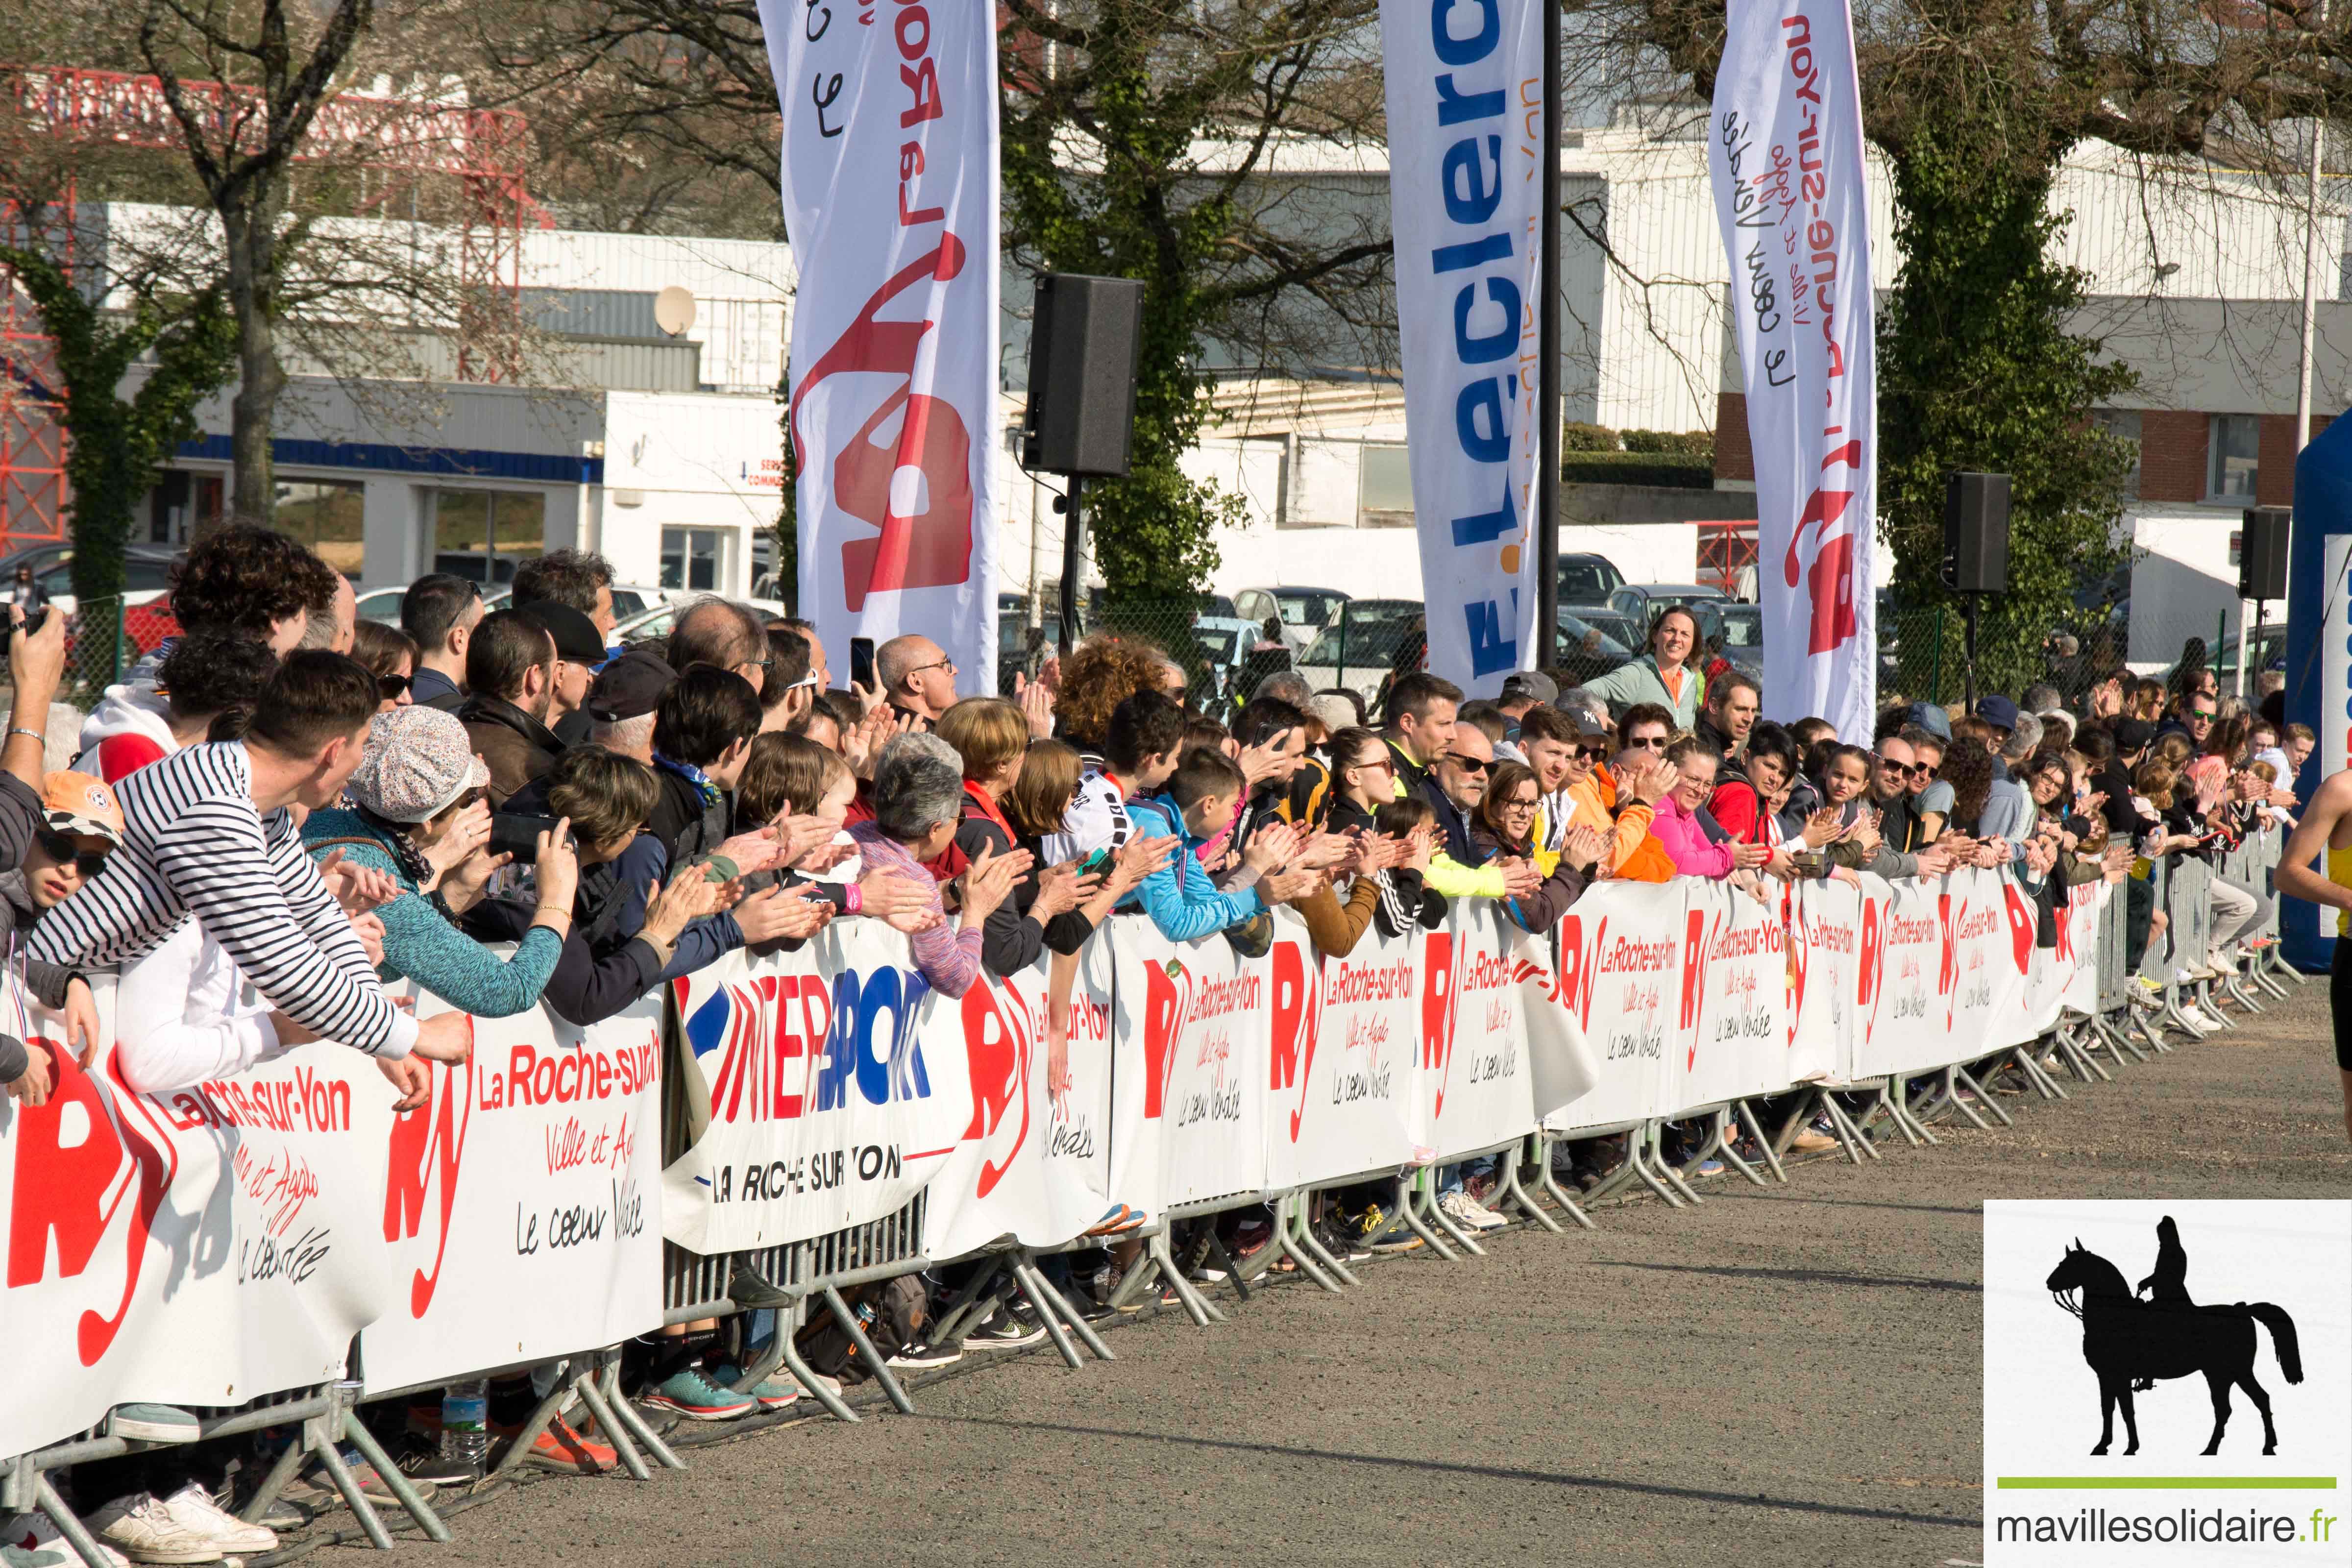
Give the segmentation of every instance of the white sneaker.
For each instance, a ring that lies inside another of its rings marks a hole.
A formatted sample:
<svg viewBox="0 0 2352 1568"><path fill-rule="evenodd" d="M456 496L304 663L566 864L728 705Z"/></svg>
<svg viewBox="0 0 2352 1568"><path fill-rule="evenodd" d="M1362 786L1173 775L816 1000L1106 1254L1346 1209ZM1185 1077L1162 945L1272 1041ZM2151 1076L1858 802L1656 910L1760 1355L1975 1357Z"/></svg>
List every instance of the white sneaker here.
<svg viewBox="0 0 2352 1568"><path fill-rule="evenodd" d="M86 1521L93 1534L114 1546L133 1562L145 1563L188 1564L218 1562L226 1552L213 1542L208 1531L195 1531L178 1521L152 1493L140 1492L115 1499L89 1516Z"/></svg>
<svg viewBox="0 0 2352 1568"><path fill-rule="evenodd" d="M2179 1009L2180 1016L2193 1027L2204 1034L2217 1033L2221 1027L2221 1024L2194 1005L2184 1003Z"/></svg>
<svg viewBox="0 0 2352 1568"><path fill-rule="evenodd" d="M1477 1230L1487 1230L1504 1227L1508 1222L1480 1205L1465 1191L1457 1190L1442 1194L1437 1206L1458 1225Z"/></svg>
<svg viewBox="0 0 2352 1568"><path fill-rule="evenodd" d="M0 1561L9 1568L81 1568L80 1560L45 1512L27 1512L12 1517L0 1525ZM97 1543L110 1568L129 1568L129 1561L101 1539Z"/></svg>
<svg viewBox="0 0 2352 1568"><path fill-rule="evenodd" d="M225 1554L251 1555L276 1550L279 1541L275 1531L264 1526L247 1523L218 1506L206 1489L193 1480L163 1501L166 1510L179 1523L207 1536Z"/></svg>

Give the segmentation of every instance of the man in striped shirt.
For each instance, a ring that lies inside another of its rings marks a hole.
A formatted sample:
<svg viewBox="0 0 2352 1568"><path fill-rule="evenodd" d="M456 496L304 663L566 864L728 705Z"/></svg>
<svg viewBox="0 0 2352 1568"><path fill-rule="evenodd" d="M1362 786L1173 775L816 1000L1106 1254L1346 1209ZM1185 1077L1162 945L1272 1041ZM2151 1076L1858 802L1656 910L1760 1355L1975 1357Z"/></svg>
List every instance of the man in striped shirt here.
<svg viewBox="0 0 2352 1568"><path fill-rule="evenodd" d="M345 656L320 649L295 652L264 689L242 740L190 747L125 776L117 787L129 828L101 873L49 914L30 934L28 953L70 968L121 963L152 951L192 914L270 1004L280 1045L330 1037L373 1056L402 1093L401 1110L423 1104L431 1084L424 1059L462 1061L471 1049L468 1021L463 1014L446 1014L420 1024L387 997L343 910L303 848L289 805L316 809L333 804L361 759L366 726L379 701L373 675Z"/></svg>

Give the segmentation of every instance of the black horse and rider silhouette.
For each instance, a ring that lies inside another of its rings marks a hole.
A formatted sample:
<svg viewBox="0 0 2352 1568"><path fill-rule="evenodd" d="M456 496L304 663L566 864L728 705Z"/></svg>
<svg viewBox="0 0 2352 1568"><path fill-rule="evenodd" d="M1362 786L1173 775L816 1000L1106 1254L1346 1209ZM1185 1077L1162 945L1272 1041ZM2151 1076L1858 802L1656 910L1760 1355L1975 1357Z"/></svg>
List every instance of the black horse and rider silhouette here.
<svg viewBox="0 0 2352 1568"><path fill-rule="evenodd" d="M2160 1380L2202 1374L2210 1393L2215 1422L2203 1455L2216 1455L2231 1414L2230 1386L2242 1388L2263 1416L2265 1455L2276 1454L2277 1441L2268 1394L2253 1376L2258 1321L2270 1330L2278 1361L2289 1384L2303 1381L2297 1333L2290 1314L2271 1302L2198 1306L2186 1290L2187 1256L2173 1218L2166 1215L2158 1226L2158 1251L2155 1269L2139 1285L2151 1298L2141 1301L2116 1267L2075 1241L2044 1282L2059 1306L2082 1321L2084 1357L2098 1377L2103 1420L2100 1441L2090 1452L2102 1457L2111 1448L2115 1412L2120 1405L2128 1436L2126 1457L2139 1451L2134 1396ZM2079 1290L2079 1304L2067 1298Z"/></svg>

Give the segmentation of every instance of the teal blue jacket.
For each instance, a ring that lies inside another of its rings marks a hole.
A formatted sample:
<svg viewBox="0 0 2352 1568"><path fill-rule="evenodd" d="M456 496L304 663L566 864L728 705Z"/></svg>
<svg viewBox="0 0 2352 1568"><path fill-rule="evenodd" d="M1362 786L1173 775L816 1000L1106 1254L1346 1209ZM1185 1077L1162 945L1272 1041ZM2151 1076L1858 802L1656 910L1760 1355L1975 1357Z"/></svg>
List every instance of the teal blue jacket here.
<svg viewBox="0 0 2352 1568"><path fill-rule="evenodd" d="M521 939L510 958L503 959L445 919L403 868L383 834L354 812L338 808L311 812L302 830L306 847L315 860L323 860L340 847L346 861L388 872L399 884L401 894L374 910L383 924L385 962L378 973L386 982L408 978L454 1006L478 1016L501 1017L525 1012L537 1004L563 949L563 938L547 927L533 926Z"/></svg>

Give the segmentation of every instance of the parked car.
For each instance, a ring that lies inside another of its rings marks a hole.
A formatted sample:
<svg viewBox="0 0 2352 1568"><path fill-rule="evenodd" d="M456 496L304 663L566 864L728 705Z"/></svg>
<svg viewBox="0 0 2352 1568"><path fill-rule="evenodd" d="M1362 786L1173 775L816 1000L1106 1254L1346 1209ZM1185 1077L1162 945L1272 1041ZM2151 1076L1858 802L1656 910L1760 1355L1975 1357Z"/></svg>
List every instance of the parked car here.
<svg viewBox="0 0 2352 1568"><path fill-rule="evenodd" d="M1558 560L1558 603L1562 608L1575 608L1580 615L1588 609L1601 610L1612 609L1612 595L1626 584L1623 575L1606 557L1591 553L1562 554Z"/></svg>
<svg viewBox="0 0 2352 1568"><path fill-rule="evenodd" d="M1704 606L1710 613L1715 628L1704 644L1711 653L1718 653L1726 662L1760 681L1763 663L1761 606L1728 601Z"/></svg>
<svg viewBox="0 0 2352 1568"><path fill-rule="evenodd" d="M1678 603L1696 606L1702 604L1735 602L1731 595L1716 586L1690 584L1651 584L1622 585L1611 595L1611 604L1615 610L1646 627L1654 607Z"/></svg>
<svg viewBox="0 0 2352 1568"><path fill-rule="evenodd" d="M615 647L646 643L667 638L674 627L677 613L681 605L709 595L691 594L668 602L653 605L617 623L608 640ZM749 598L731 601L769 616L782 616L788 613L783 605L772 600Z"/></svg>
<svg viewBox="0 0 2352 1568"><path fill-rule="evenodd" d="M673 598L699 596L650 585L615 584L612 589L615 621L625 621ZM396 627L400 623L401 605L408 586L404 584L367 590L357 596L358 616ZM511 584L499 584L484 596L486 611L504 607L512 599ZM759 607L774 602L755 599L741 601Z"/></svg>
<svg viewBox="0 0 2352 1568"><path fill-rule="evenodd" d="M1243 676L1251 662L1251 649L1262 638L1262 624L1243 617L1203 615L1191 626L1191 637L1204 658L1208 669L1195 679L1190 695L1202 711L1215 712L1220 704L1232 699L1244 684Z"/></svg>
<svg viewBox="0 0 2352 1568"><path fill-rule="evenodd" d="M1263 624L1269 616L1280 619L1283 639L1297 652L1306 650L1351 595L1337 590L1286 585L1239 590L1233 597L1236 616Z"/></svg>
<svg viewBox="0 0 2352 1568"><path fill-rule="evenodd" d="M1401 648L1421 632L1426 607L1422 601L1397 599L1354 599L1342 605L1340 612L1298 658L1297 667L1317 690L1344 687L1370 700L1378 692Z"/></svg>
<svg viewBox="0 0 2352 1568"><path fill-rule="evenodd" d="M1631 659L1641 641L1639 627L1622 617L1604 612L1573 613L1563 610L1559 616L1559 636L1553 664L1570 672L1578 683L1601 676Z"/></svg>
<svg viewBox="0 0 2352 1568"><path fill-rule="evenodd" d="M173 546L134 543L124 547L123 599L126 608L143 605L163 599L168 595L173 565L182 558L182 552ZM75 547L69 544L42 548L46 553L36 563L34 582L47 596L50 605L64 615L74 616L77 606L70 574ZM1 581L13 581L16 564L7 564Z"/></svg>

